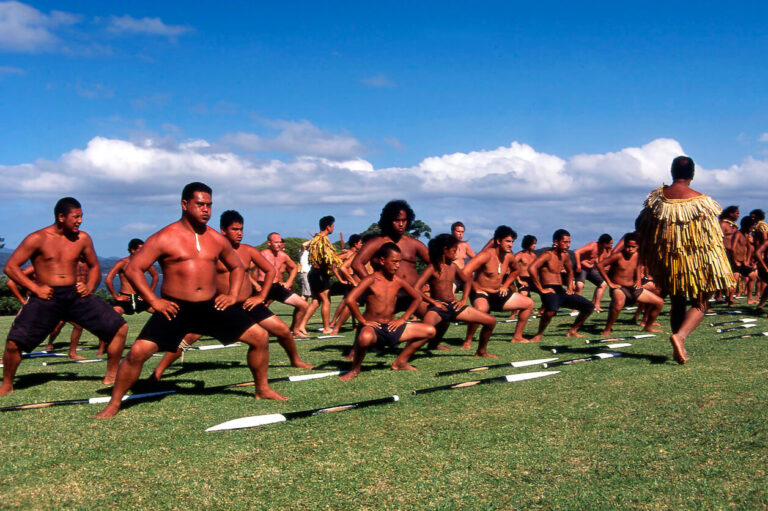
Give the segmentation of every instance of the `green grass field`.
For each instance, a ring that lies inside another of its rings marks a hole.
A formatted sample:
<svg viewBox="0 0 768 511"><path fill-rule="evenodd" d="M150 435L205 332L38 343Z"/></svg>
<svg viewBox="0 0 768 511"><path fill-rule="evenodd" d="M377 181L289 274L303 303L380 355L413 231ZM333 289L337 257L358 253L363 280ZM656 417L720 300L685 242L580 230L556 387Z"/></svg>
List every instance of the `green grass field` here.
<svg viewBox="0 0 768 511"><path fill-rule="evenodd" d="M102 405L82 405L1 413L0 509L71 509L124 508L147 509L373 508L504 509L535 508L600 509L628 507L646 509L723 508L767 508L768 429L765 422L768 411L768 337L724 339L740 333L717 334L707 324L739 316L708 317L686 344L692 361L682 367L672 362L668 333L634 341L624 357L560 367L557 376L515 383L500 383L413 396L411 390L542 368L497 369L471 375L435 376L436 371L477 366L487 363L458 348L465 327L452 327L446 336L452 352L419 352L412 361L419 371L397 372L389 370L393 355L367 356L361 376L346 385L334 378L294 383L275 383L272 387L291 398L288 402L255 401L249 387L196 395L193 389L249 380L244 347L186 353L184 364L169 368L166 380L190 392L128 405L113 420L99 421L92 418ZM105 364L41 366L42 358L22 361L14 394L0 398L0 406L107 395L101 381ZM402 397L398 403L317 416L254 429L208 433L204 429L233 418L322 407L393 395ZM571 318L557 316L541 344L508 344L514 324L499 323L489 348L501 362L545 358L554 345L584 346L583 341L563 337ZM341 339L299 341L301 357L325 372L344 368L341 352L352 343L351 331ZM270 377L306 373L290 367L280 345L271 344ZM641 334L625 311L616 324L616 335ZM593 337L602 329L606 312L589 318L584 332ZM131 343L148 315L129 318ZM13 318L0 318L0 337L5 338ZM752 332L768 331L768 321L762 318ZM288 309L279 304L273 308L288 322ZM142 375L147 376L160 359L150 359ZM95 338L85 333L82 345L95 346ZM68 341L69 326L60 336L57 348ZM538 321L532 319L525 333L532 336ZM659 320L668 331L667 311ZM561 359L581 357L562 353Z"/></svg>

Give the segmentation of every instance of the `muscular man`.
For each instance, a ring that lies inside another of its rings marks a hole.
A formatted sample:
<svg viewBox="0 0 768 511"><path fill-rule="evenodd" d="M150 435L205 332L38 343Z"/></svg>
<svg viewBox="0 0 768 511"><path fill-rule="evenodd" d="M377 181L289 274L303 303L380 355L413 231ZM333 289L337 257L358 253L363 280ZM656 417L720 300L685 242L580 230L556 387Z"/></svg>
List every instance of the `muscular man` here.
<svg viewBox="0 0 768 511"><path fill-rule="evenodd" d="M754 299L753 293L754 283L757 278L757 268L752 265L755 249L752 244L751 235L756 223L753 217L749 216L745 216L741 221L741 226L739 230L732 234L731 248L733 267L737 280L743 279L746 283L748 304L756 304L759 302Z"/></svg>
<svg viewBox="0 0 768 511"><path fill-rule="evenodd" d="M561 306L575 308L579 313L566 335L568 337L584 337L577 332L595 308L594 304L588 300L574 293L573 269L568 251L570 244L570 233L564 229L558 229L553 235L553 248L546 250L529 266L529 273L535 290L540 293L544 311L541 317L538 331L532 341L540 341L545 330ZM563 272L565 276L565 288L563 288Z"/></svg>
<svg viewBox="0 0 768 511"><path fill-rule="evenodd" d="M182 218L149 237L141 251L136 254L124 271L135 290L156 310L144 327L121 364L109 404L95 416L101 418L113 417L119 411L122 398L138 379L144 362L160 349L170 352L176 351L185 335L191 333L213 336L226 343L239 340L249 345L247 361L254 378L256 397L280 400L287 399L270 388L267 379L268 357L268 334L243 307L234 307L245 276L245 270L236 252L224 237L206 225L210 218L212 202L212 189L203 183L193 182L184 187L181 198ZM157 261L161 264L163 279L160 299L151 291L143 273ZM217 294L216 267L219 260L230 271L227 294Z"/></svg>
<svg viewBox="0 0 768 511"><path fill-rule="evenodd" d="M674 359L681 365L689 359L684 344L686 339L700 323L707 309L707 301L714 292L734 288L735 284L722 241L722 232L718 223L718 215L722 209L709 197L690 188L696 166L690 157L681 156L674 159L671 166L672 185L660 187L650 193L636 222L640 243L640 260L647 268L657 285L671 297L670 321L672 332L670 339L673 349ZM687 309L688 300L693 301L693 308Z"/></svg>
<svg viewBox="0 0 768 511"><path fill-rule="evenodd" d="M366 265L382 245L389 242L395 243L400 250L401 260L396 275L413 287L419 277L416 267L416 262L419 258L425 263L429 263L428 249L423 243L405 234L412 224L415 218L414 212L407 202L403 200L393 200L386 204L382 210L378 224L382 235L366 242L352 262L352 267L356 276L361 279L369 275ZM401 289L396 306L396 312L405 311L411 303L411 297ZM417 311L416 315L422 317L427 307L423 304Z"/></svg>
<svg viewBox="0 0 768 511"><path fill-rule="evenodd" d="M529 296L533 286L528 269L530 265L536 258L534 251L536 249L537 237L530 235L524 235L521 245L523 250L515 254L515 260L519 271L517 278L518 291L525 296Z"/></svg>
<svg viewBox="0 0 768 511"><path fill-rule="evenodd" d="M576 275L576 294L581 295L586 280L592 282L596 287L593 295L592 302L595 306L595 311L602 312L600 301L606 288L606 284L597 269L596 264L602 259L610 255L613 247L613 242L612 238L609 234L605 233L599 237L598 242L591 242L580 248L574 252L576 265L575 269Z"/></svg>
<svg viewBox="0 0 768 511"><path fill-rule="evenodd" d="M128 327L125 321L104 302L92 294L100 281L100 269L91 238L87 233L80 231L83 215L80 203L75 198L67 197L58 201L54 209L55 223L28 235L11 255L4 268L6 274L19 285L31 291L33 295L15 319L8 334L4 356L3 384L0 388L0 396L13 392L13 379L21 359L21 352L29 352L39 345L61 320L72 321L91 332L99 338L109 340L107 369L103 383L110 384L114 382ZM82 256L88 268L88 282L77 282L77 264ZM33 264L36 280L30 279L21 268L28 259Z"/></svg>
<svg viewBox="0 0 768 511"><path fill-rule="evenodd" d="M484 313L492 311L502 312L519 311L519 318L514 335L510 342L530 342L523 337L523 332L535 304L532 299L510 289L518 274L518 268L512 250L513 243L517 236L516 232L506 225L502 225L496 229L492 244L484 249L467 263L464 268L465 275L470 278L474 275L471 297L473 307ZM478 324L469 322L463 349L469 349ZM478 350L478 355L484 356L480 350L482 344Z"/></svg>
<svg viewBox="0 0 768 511"><path fill-rule="evenodd" d="M125 314L130 315L146 311L150 308L148 305L136 292L130 282L125 275L125 268L131 260L134 255L144 246L144 242L138 238L130 239L128 250L130 255L119 260L109 271L106 277L105 284L107 288L117 302L114 307L115 311L122 315ZM154 266L150 266L148 272L151 278L150 288L153 293L158 283L159 278ZM119 292L116 292L113 283L115 276L119 276L120 288Z"/></svg>
<svg viewBox="0 0 768 511"><path fill-rule="evenodd" d="M302 297L291 291L300 267L294 262L286 252L282 237L279 233L274 232L267 235L268 247L260 252L261 256L273 266L276 272L272 285L267 296L267 301L278 301L294 307L292 322L290 328L293 335L297 337L307 337L307 333L299 329L307 312L309 305ZM263 271L259 271L259 287L264 286L265 275ZM282 280L287 270L288 274L287 280Z"/></svg>
<svg viewBox="0 0 768 511"><path fill-rule="evenodd" d="M475 252L467 242L463 240L465 233L465 226L460 220L451 225L451 233L459 242L457 249L457 256L453 263L461 269L463 269L467 261L467 258L472 258L476 256Z"/></svg>

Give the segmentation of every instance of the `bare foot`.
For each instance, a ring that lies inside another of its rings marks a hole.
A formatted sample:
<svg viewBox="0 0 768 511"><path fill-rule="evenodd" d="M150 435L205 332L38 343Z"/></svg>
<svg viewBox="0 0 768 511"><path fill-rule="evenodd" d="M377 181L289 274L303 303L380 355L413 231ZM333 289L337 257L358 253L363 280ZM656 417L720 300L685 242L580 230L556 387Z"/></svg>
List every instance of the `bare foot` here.
<svg viewBox="0 0 768 511"><path fill-rule="evenodd" d="M344 360L349 361L354 360L355 353L355 349L353 348L349 353L348 355L344 357Z"/></svg>
<svg viewBox="0 0 768 511"><path fill-rule="evenodd" d="M256 389L255 398L258 399L270 399L278 401L283 401L288 400L288 397L282 395L278 393L270 388L268 388L261 390Z"/></svg>
<svg viewBox="0 0 768 511"><path fill-rule="evenodd" d="M3 384L0 388L0 395L7 395L13 392L14 390L12 386L13 385L7 385Z"/></svg>
<svg viewBox="0 0 768 511"><path fill-rule="evenodd" d="M360 371L358 370L351 370L339 377L340 380L345 382L349 381L358 376Z"/></svg>
<svg viewBox="0 0 768 511"><path fill-rule="evenodd" d="M461 349L467 350L471 348L471 341L470 341L462 344Z"/></svg>
<svg viewBox="0 0 768 511"><path fill-rule="evenodd" d="M450 351L453 349L449 347L442 344L439 344L432 349L434 349L442 351Z"/></svg>
<svg viewBox="0 0 768 511"><path fill-rule="evenodd" d="M676 362L682 365L686 363L689 359L686 351L684 346L684 342L677 338L675 334L670 335L670 341L673 347L673 356Z"/></svg>
<svg viewBox="0 0 768 511"><path fill-rule="evenodd" d="M474 356L476 357L491 358L499 358L498 356L490 354L491 353L485 352L476 352Z"/></svg>
<svg viewBox="0 0 768 511"><path fill-rule="evenodd" d="M418 369L408 363L402 364L404 365L399 365L393 362L392 366L391 364L391 369L396 370L407 370L411 371L416 370Z"/></svg>
<svg viewBox="0 0 768 511"><path fill-rule="evenodd" d="M566 337L573 337L582 338L586 336L582 334L581 334L576 331L572 331L570 330L566 333Z"/></svg>
<svg viewBox="0 0 768 511"><path fill-rule="evenodd" d="M538 334L531 338L531 342L538 342L543 338L543 334Z"/></svg>
<svg viewBox="0 0 768 511"><path fill-rule="evenodd" d="M327 329L323 329L322 331L322 335L328 335L332 334L333 331L329 328Z"/></svg>
<svg viewBox="0 0 768 511"><path fill-rule="evenodd" d="M513 343L526 343L535 342L537 341L530 340L525 338L521 336L522 337L514 337L508 342Z"/></svg>
<svg viewBox="0 0 768 511"><path fill-rule="evenodd" d="M116 415L119 411L119 407L110 405L107 406L93 417L100 419L110 418Z"/></svg>
<svg viewBox="0 0 768 511"><path fill-rule="evenodd" d="M598 313L603 312L603 309L597 307L593 310Z"/></svg>
<svg viewBox="0 0 768 511"><path fill-rule="evenodd" d="M760 303L756 300L752 299L753 300L749 300L748 299L747 304L756 304Z"/></svg>
<svg viewBox="0 0 768 511"><path fill-rule="evenodd" d="M602 337L606 337L606 338L610 336L611 332L606 330L607 331L603 331L600 335Z"/></svg>
<svg viewBox="0 0 768 511"><path fill-rule="evenodd" d="M117 371L113 371L115 372L107 372L103 380L103 384L106 385L112 385L115 383L116 379Z"/></svg>
<svg viewBox="0 0 768 511"><path fill-rule="evenodd" d="M45 350L46 352L50 352L53 351L54 348L52 344L48 344L47 346L46 344Z"/></svg>
<svg viewBox="0 0 768 511"><path fill-rule="evenodd" d="M310 364L306 363L301 360L297 360L297 361L292 362L292 366L297 368L304 369L310 369L314 368L314 366Z"/></svg>
<svg viewBox="0 0 768 511"><path fill-rule="evenodd" d="M98 350L100 351L97 351L96 355L95 355L97 358L103 356L105 352L102 350Z"/></svg>
<svg viewBox="0 0 768 511"><path fill-rule="evenodd" d="M70 353L67 358L70 360L83 360L87 358L78 354L72 354Z"/></svg>
<svg viewBox="0 0 768 511"><path fill-rule="evenodd" d="M643 329L643 331L648 332L655 333L659 333L663 331L663 330L659 328L647 327Z"/></svg>

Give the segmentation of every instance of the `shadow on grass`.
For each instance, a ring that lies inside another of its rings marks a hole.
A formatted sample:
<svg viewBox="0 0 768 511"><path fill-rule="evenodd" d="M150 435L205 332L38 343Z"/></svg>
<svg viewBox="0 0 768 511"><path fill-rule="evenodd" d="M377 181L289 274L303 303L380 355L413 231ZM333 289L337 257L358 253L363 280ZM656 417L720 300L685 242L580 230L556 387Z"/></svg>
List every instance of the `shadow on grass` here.
<svg viewBox="0 0 768 511"><path fill-rule="evenodd" d="M17 377L13 385L15 390L20 390L55 381L81 381L85 380L102 381L104 376L85 376L72 372L54 372L50 373L44 373L26 374Z"/></svg>
<svg viewBox="0 0 768 511"><path fill-rule="evenodd" d="M551 349L558 349L557 355L561 356L574 355L579 355L586 356L593 355L600 351L592 347L576 347L565 345L542 345L538 347L552 356ZM605 351L617 352L621 353L621 358L638 359L642 359L646 360L652 364L662 364L670 360L670 357L663 355L628 353L617 350L612 350L606 347Z"/></svg>
<svg viewBox="0 0 768 511"><path fill-rule="evenodd" d="M218 369L244 366L246 362L240 361L202 362L189 362L187 361L182 364L171 366L175 369L164 373L164 377L175 376L182 375L189 372L199 371L203 371L211 369Z"/></svg>

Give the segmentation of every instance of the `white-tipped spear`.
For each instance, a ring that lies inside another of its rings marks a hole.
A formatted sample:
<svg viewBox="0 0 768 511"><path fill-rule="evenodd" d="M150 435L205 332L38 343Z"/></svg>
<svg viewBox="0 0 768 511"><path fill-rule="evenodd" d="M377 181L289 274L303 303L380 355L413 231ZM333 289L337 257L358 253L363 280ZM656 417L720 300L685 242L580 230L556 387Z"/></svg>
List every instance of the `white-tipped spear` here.
<svg viewBox="0 0 768 511"><path fill-rule="evenodd" d="M768 332L761 332L763 333L749 334L740 336L740 338L750 338L755 337L768 336Z"/></svg>
<svg viewBox="0 0 768 511"><path fill-rule="evenodd" d="M456 384L445 385L423 389L414 390L412 394L421 394L444 390L450 390L460 388L464 388L481 384L485 384L503 382L510 382L522 381L549 376L560 373L557 371L541 371L539 372L522 373L465 382Z"/></svg>
<svg viewBox="0 0 768 511"><path fill-rule="evenodd" d="M542 368L550 368L555 366L566 365L574 364L584 362L600 360L621 356L622 354L618 352L607 352L605 353L598 353L594 355L587 357L576 359L561 361L550 363L546 363L542 364Z"/></svg>
<svg viewBox="0 0 768 511"><path fill-rule="evenodd" d="M748 323L746 324L729 328L720 329L716 329L716 333L725 333L742 329L751 328L757 326L755 323Z"/></svg>
<svg viewBox="0 0 768 511"><path fill-rule="evenodd" d="M720 326L733 324L744 323L750 323L757 322L757 318L742 318L740 319L734 320L715 323L710 323L710 327Z"/></svg>
<svg viewBox="0 0 768 511"><path fill-rule="evenodd" d="M724 311L720 313L720 314L737 315L743 314L743 312L741 311L736 310L732 311ZM704 316L715 316L719 313L715 312L709 312L704 314L706 315Z"/></svg>
<svg viewBox="0 0 768 511"><path fill-rule="evenodd" d="M245 417L228 421L208 428L206 432L247 428L262 426L294 419L308 417L325 413L330 413L371 406L390 403L399 401L399 397L396 394L388 397L330 407L279 414L270 414L257 416Z"/></svg>
<svg viewBox="0 0 768 511"><path fill-rule="evenodd" d="M548 362L558 360L558 357L553 358L530 360L507 363L503 363L486 366L482 366L470 368L436 372L436 376L441 376L474 372L484 371L492 368L509 367L509 366L517 368L537 365Z"/></svg>
<svg viewBox="0 0 768 511"><path fill-rule="evenodd" d="M657 336L654 334L641 334L639 335L616 338L605 338L591 339L585 340L585 344L596 343L603 343L617 341L623 341L633 339L651 338Z"/></svg>
<svg viewBox="0 0 768 511"><path fill-rule="evenodd" d="M575 347L554 348L550 350L554 354L558 353L571 352L595 351L605 349L616 349L628 347L633 345L629 343L617 343L611 344L597 346L587 347Z"/></svg>

